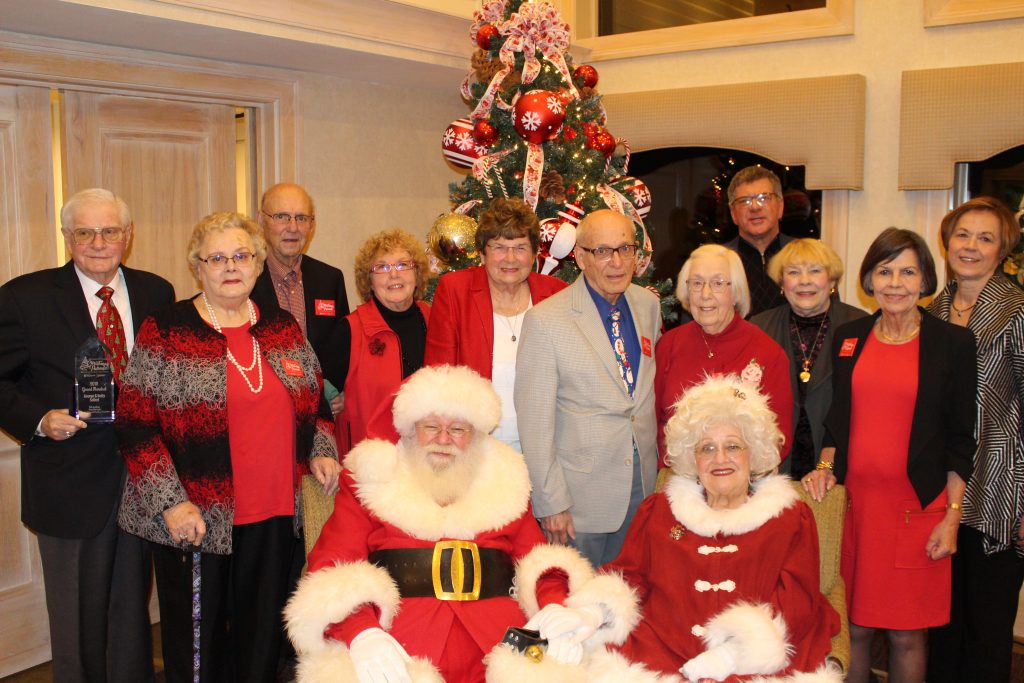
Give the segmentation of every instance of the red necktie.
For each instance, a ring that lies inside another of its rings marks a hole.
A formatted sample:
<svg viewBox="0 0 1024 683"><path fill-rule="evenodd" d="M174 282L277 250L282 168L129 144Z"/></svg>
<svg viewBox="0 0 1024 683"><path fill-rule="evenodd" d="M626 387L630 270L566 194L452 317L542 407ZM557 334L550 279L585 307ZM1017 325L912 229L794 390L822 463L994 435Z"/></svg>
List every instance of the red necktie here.
<svg viewBox="0 0 1024 683"><path fill-rule="evenodd" d="M123 323L118 311L111 301L114 291L110 286L104 286L95 295L104 301L97 314L96 323L97 333L100 340L108 349L108 359L112 365L115 381L119 381L122 372L126 366L128 357Z"/></svg>

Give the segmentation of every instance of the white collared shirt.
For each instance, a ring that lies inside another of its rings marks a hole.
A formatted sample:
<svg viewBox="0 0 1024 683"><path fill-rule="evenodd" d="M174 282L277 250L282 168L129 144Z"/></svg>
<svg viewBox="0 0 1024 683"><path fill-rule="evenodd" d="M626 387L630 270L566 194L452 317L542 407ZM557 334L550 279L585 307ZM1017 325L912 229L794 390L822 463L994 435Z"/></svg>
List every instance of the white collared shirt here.
<svg viewBox="0 0 1024 683"><path fill-rule="evenodd" d="M134 344L134 328L127 288L122 270L118 268L117 275L108 285L115 291L111 299L121 318L125 333L126 352L130 355ZM75 265L75 271L82 287L89 310L90 318L95 326L97 314L103 302L96 294L104 285L98 283L87 276Z"/></svg>

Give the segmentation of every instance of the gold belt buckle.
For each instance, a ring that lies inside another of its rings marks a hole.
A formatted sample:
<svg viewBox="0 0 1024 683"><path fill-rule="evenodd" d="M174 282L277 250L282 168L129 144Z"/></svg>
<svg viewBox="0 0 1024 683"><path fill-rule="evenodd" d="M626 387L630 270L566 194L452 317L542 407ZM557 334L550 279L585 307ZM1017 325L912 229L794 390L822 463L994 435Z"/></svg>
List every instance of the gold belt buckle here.
<svg viewBox="0 0 1024 683"><path fill-rule="evenodd" d="M435 542L432 560L431 574L435 597L440 600L465 601L474 601L479 599L481 584L481 563L477 544L471 541L453 540ZM465 592L457 589L463 588L465 580L465 566L462 550L469 550L472 556L473 568L473 586L471 592ZM454 591L445 591L442 584L441 569L443 553L447 550L451 550L450 577Z"/></svg>

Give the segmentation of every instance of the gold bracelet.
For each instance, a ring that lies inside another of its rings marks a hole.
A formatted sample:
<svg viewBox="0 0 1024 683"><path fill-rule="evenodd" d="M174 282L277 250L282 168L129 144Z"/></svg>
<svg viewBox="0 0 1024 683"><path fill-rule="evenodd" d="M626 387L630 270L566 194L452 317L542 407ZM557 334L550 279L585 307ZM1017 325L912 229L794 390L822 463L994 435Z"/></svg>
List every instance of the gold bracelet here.
<svg viewBox="0 0 1024 683"><path fill-rule="evenodd" d="M952 502L947 504L947 508L953 510L962 512L962 503Z"/></svg>
<svg viewBox="0 0 1024 683"><path fill-rule="evenodd" d="M831 471L834 469L833 462L821 460L816 463L815 470L822 470L827 469Z"/></svg>

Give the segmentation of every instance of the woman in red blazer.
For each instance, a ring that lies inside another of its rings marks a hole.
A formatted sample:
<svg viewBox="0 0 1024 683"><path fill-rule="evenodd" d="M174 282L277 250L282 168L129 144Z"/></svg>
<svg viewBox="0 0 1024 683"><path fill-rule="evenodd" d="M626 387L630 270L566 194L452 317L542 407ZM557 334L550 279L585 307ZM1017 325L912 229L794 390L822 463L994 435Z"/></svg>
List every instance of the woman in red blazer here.
<svg viewBox="0 0 1024 683"><path fill-rule="evenodd" d="M483 376L491 379L502 401L503 411L502 420L493 435L519 450L519 440L512 394L515 380L515 360L524 317L530 307L565 287L566 282L534 272L540 237L540 226L536 215L521 199L494 199L480 219L475 239L482 266L448 273L441 277L434 297L426 340L425 365L453 364L469 366Z"/></svg>

